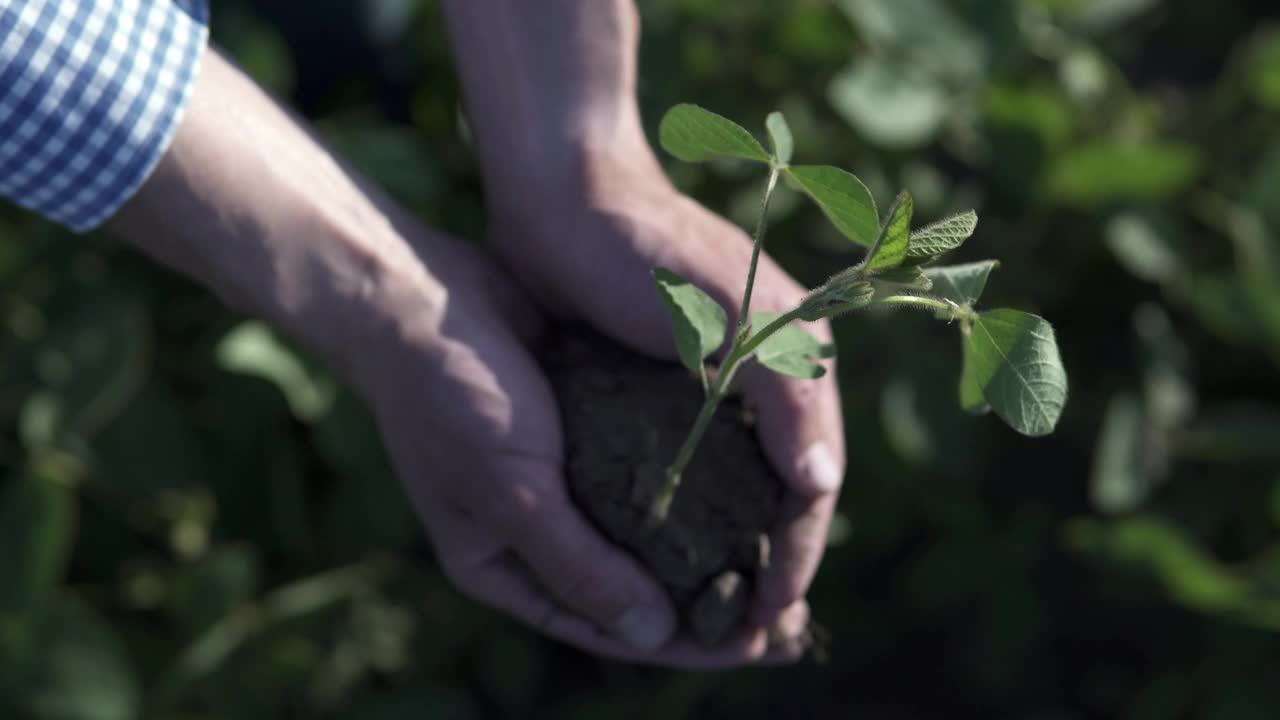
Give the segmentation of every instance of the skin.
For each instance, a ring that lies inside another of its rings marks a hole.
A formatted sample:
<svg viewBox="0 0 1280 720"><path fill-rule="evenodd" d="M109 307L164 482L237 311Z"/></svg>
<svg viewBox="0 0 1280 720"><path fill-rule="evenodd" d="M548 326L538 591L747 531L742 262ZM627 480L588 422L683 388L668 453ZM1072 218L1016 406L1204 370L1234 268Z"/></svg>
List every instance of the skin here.
<svg viewBox="0 0 1280 720"><path fill-rule="evenodd" d="M541 324L526 291L557 313L576 315L642 352L673 358L668 320L649 281L649 269L659 263L696 280L728 307L736 306L751 247L742 232L671 188L643 137L634 100L634 58L639 26L633 7L623 2L541 1L535 11L516 1L471 0L444 3L489 188L492 248L519 282L470 247L419 223L338 158L219 54L208 53L175 141L140 191L108 225L144 253L207 286L231 306L265 319L323 359L364 398L378 419L388 451L435 547L441 567L461 591L553 637L599 655L652 664L701 668L794 660L809 612L803 596L818 563L843 466L842 430L832 381L801 383L758 372L744 377L743 391L758 405L767 453L790 486L784 518L773 539L773 561L758 593L752 624L725 648L708 652L673 634L675 619L666 595L634 560L599 536L569 501L563 477L558 411L546 381L524 346ZM767 259L760 267L754 308L779 309L794 303L803 291ZM504 32L483 30L497 21Z"/></svg>

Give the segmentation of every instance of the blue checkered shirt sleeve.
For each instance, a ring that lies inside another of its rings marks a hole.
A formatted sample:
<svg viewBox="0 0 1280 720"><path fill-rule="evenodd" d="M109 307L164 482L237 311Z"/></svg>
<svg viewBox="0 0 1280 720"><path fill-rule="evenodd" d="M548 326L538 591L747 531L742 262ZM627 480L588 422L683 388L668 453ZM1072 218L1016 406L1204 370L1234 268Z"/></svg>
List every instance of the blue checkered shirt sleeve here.
<svg viewBox="0 0 1280 720"><path fill-rule="evenodd" d="M207 0L0 0L0 195L81 233L104 222L136 192L170 144L189 96L207 39Z"/></svg>

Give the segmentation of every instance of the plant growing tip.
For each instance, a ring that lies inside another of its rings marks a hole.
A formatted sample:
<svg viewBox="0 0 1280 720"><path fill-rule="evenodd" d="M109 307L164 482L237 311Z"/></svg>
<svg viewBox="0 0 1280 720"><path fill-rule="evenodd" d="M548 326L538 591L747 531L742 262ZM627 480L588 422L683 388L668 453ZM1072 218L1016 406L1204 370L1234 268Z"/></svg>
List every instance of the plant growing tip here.
<svg viewBox="0 0 1280 720"><path fill-rule="evenodd" d="M833 358L835 351L792 323L797 320L815 321L874 306L916 308L959 326L963 358L958 403L970 413L991 410L1015 430L1031 437L1052 433L1067 400L1067 380L1051 325L1041 317L1010 309L978 311L976 307L990 274L1000 264L993 260L950 266L933 265L942 255L961 246L976 231L978 216L972 209L913 230L914 201L907 191L899 194L881 222L872 194L856 176L834 166L791 166L794 138L782 113L772 112L765 121L771 153L746 128L693 104L674 106L660 122L660 144L678 159L695 162L715 157L734 157L767 164L769 173L753 239L753 248L737 325L714 381L709 380L703 362L726 341L726 313L710 296L666 269L653 271L658 290L671 315L676 348L684 366L701 379L706 399L650 507L650 523L661 523L668 514L683 473L721 401L727 396L737 372L749 359L774 372L792 377L814 379L827 373L818 360ZM754 279L766 229L766 214L780 176L812 200L846 239L867 250L862 262L841 272L808 293L798 306L785 313L749 312Z"/></svg>

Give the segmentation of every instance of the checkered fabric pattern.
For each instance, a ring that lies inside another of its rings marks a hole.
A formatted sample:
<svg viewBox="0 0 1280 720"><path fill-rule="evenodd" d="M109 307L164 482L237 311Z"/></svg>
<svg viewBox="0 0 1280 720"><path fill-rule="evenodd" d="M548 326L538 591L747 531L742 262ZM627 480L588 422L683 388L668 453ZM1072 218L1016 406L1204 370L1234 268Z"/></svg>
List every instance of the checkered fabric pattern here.
<svg viewBox="0 0 1280 720"><path fill-rule="evenodd" d="M0 0L0 195L81 233L104 222L138 189L170 143L190 93L207 38L207 0Z"/></svg>

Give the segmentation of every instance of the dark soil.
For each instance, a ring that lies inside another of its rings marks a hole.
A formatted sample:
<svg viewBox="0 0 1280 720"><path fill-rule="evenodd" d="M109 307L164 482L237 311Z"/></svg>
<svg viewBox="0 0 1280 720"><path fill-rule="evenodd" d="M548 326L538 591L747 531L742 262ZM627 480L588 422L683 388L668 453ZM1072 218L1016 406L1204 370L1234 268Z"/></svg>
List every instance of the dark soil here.
<svg viewBox="0 0 1280 720"><path fill-rule="evenodd" d="M748 411L733 397L723 403L684 475L666 521L652 530L646 523L649 505L662 480L665 468L676 455L702 403L701 388L683 367L642 357L600 336L578 329L548 336L540 354L560 403L566 446L566 470L573 499L609 539L632 552L666 586L688 632L706 647L717 644L742 625L758 570L769 560L767 534L776 522L782 487L757 442Z"/></svg>

